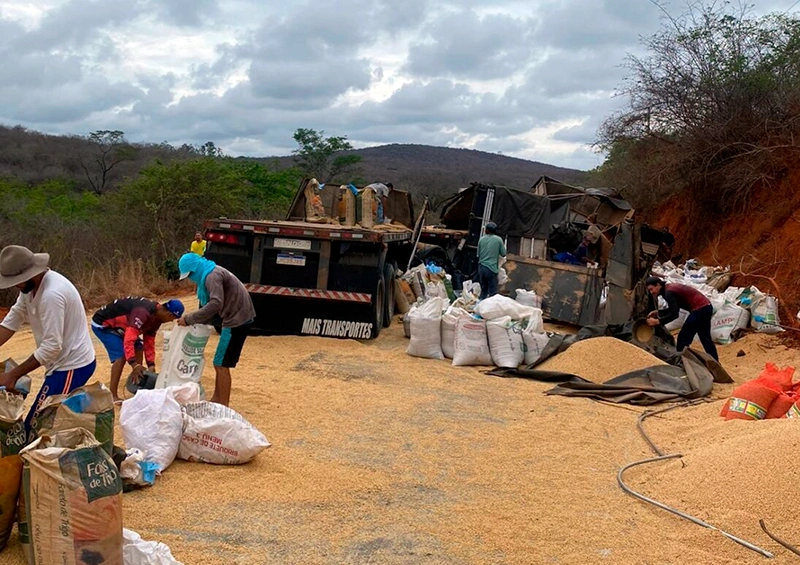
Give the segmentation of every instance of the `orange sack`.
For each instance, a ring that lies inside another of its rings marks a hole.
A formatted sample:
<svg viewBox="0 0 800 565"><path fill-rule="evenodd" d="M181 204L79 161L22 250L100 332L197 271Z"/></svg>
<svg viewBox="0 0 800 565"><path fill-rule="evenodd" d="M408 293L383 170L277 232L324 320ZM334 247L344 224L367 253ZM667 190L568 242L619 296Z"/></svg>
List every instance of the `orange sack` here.
<svg viewBox="0 0 800 565"><path fill-rule="evenodd" d="M789 410L795 405L796 398L785 393L781 393L771 404L767 412L765 419L775 419L784 418Z"/></svg>
<svg viewBox="0 0 800 565"><path fill-rule="evenodd" d="M782 393L763 381L758 379L744 383L737 387L733 392L721 414L727 420L737 419L752 420L760 420L765 419L772 404Z"/></svg>
<svg viewBox="0 0 800 565"><path fill-rule="evenodd" d="M759 376L757 380L765 382L766 384L773 383L781 388L780 390L787 392L793 389L793 376L796 369L792 366L788 366L783 369L779 369L774 363L767 363L764 370Z"/></svg>

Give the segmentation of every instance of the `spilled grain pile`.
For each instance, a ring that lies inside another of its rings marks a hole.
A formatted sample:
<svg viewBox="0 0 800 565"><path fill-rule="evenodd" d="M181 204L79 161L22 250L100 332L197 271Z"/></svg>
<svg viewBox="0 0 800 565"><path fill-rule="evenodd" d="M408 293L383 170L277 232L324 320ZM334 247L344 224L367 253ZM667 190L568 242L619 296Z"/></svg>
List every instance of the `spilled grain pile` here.
<svg viewBox="0 0 800 565"><path fill-rule="evenodd" d="M800 479L800 466L796 455L800 445L800 425L794 420L775 420L755 422L738 421L721 423L718 418L711 422L707 434L688 439L681 450L685 454L681 460L638 469L629 473L630 483L641 492L662 502L704 519L717 526L774 551L775 547L761 530L759 520L764 519L768 527L776 534L793 543L800 542L794 525L797 505L793 494Z"/></svg>
<svg viewBox="0 0 800 565"><path fill-rule="evenodd" d="M578 341L565 351L547 360L535 368L540 370L562 372L576 375L596 383L601 383L620 375L633 371L657 365L667 364L636 346L611 337L597 337Z"/></svg>

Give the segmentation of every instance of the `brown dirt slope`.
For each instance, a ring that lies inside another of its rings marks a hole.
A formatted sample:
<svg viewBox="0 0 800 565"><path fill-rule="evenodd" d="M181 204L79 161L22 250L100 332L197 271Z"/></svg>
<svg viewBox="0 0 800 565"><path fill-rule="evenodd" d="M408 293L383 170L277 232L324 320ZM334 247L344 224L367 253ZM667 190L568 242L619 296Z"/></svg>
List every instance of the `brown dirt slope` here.
<svg viewBox="0 0 800 565"><path fill-rule="evenodd" d="M711 265L730 265L737 275L733 283L739 286L752 284L777 296L782 302L782 322L793 324L800 303L800 233L800 173L800 167L784 178L778 187L761 187L754 196L747 211L733 216L722 222L709 222L702 210L692 211L686 199L679 194L666 202L655 215L655 224L669 227L676 237L675 254L682 254L683 258L696 257ZM692 234L698 222L707 222L703 227Z"/></svg>

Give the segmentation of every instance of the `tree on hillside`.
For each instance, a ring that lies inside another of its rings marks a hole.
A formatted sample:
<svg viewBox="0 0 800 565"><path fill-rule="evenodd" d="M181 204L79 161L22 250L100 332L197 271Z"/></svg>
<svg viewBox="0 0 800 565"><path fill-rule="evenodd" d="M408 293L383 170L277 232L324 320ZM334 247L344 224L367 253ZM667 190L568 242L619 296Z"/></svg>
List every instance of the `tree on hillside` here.
<svg viewBox="0 0 800 565"><path fill-rule="evenodd" d="M136 149L126 142L123 131L117 130L98 130L89 134L87 139L93 148L93 155L88 159L81 159L81 165L93 192L99 195L106 191L111 170L121 162L132 160L135 156Z"/></svg>
<svg viewBox="0 0 800 565"><path fill-rule="evenodd" d="M343 182L350 181L350 177L357 174L357 165L361 160L361 156L345 153L354 149L345 136L338 136L324 137L325 132L304 128L300 128L295 131L293 138L299 147L292 152L295 157L295 161L303 173L315 178L321 182Z"/></svg>
<svg viewBox="0 0 800 565"><path fill-rule="evenodd" d="M754 18L748 8L725 2L691 3L686 14L671 16L663 6L664 24L659 32L643 41L648 53L641 57L630 55L626 61L629 74L620 91L629 101L626 109L608 118L599 131L598 146L610 156L599 171L608 183L620 186L634 202L643 192L668 188L692 188L697 203L709 212L727 213L748 203L753 189L780 177L800 151L800 18L780 13Z"/></svg>

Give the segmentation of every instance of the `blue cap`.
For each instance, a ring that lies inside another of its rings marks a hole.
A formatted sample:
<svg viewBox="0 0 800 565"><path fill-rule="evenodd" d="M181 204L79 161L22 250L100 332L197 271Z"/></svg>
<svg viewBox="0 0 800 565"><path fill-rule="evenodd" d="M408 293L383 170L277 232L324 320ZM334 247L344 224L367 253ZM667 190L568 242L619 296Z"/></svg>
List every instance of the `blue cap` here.
<svg viewBox="0 0 800 565"><path fill-rule="evenodd" d="M184 306L181 301L176 299L172 299L163 304L164 308L177 318L179 318L183 315L184 311Z"/></svg>

